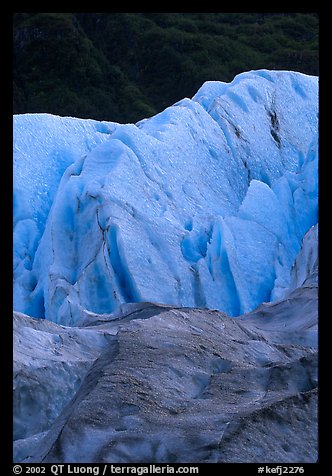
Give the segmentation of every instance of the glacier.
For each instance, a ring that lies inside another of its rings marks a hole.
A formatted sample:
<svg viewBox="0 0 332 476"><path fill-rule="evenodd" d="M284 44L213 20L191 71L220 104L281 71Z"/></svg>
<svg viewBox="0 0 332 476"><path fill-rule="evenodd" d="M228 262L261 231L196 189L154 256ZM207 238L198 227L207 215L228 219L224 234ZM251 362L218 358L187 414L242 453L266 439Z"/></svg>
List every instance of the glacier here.
<svg viewBox="0 0 332 476"><path fill-rule="evenodd" d="M157 115L134 124L120 124L54 116L46 114L27 114L14 116L14 310L63 325L73 326L89 313L113 313L124 303L149 301L179 306L218 309L233 317L248 313L262 303L282 299L291 285L291 270L305 234L318 220L318 78L294 72L258 70L240 74L230 83L207 81L191 99L185 98Z"/></svg>
<svg viewBox="0 0 332 476"><path fill-rule="evenodd" d="M318 246L318 78L294 72L258 70L240 74L230 83L207 81L191 99L185 98L155 116L131 125L42 114L14 115L14 312L13 316L14 384L14 461L28 463L161 463L234 462L300 463L317 462Z"/></svg>
<svg viewBox="0 0 332 476"><path fill-rule="evenodd" d="M14 312L14 461L29 463L198 463L253 462L296 463L317 462L317 418L318 294L317 225L307 232L291 272L293 286L283 299L261 304L252 312L233 319L221 311L148 303L125 303L113 314L87 313L77 326L65 326Z"/></svg>

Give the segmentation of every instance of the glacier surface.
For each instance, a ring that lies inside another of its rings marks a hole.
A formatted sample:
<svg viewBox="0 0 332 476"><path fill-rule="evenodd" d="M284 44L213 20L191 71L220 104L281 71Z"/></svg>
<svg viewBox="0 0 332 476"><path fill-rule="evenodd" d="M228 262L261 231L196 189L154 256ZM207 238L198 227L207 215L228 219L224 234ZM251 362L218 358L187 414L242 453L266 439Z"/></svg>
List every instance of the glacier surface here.
<svg viewBox="0 0 332 476"><path fill-rule="evenodd" d="M123 463L154 462L162 463L187 462L277 462L294 463L313 462L317 461L318 268L317 249L318 227L314 226L306 234L291 271L293 286L283 299L262 304L253 311L234 319L219 311L171 306L146 302L121 305L119 310L111 314L85 313L78 326L68 327L14 312L14 461L34 463L93 462Z"/></svg>
<svg viewBox="0 0 332 476"><path fill-rule="evenodd" d="M258 70L240 74L230 83L206 82L192 99L185 98L157 115L134 124L118 124L38 114L17 115L14 120L14 307L17 311L64 325L74 325L90 313L113 313L124 303L150 301L180 306L215 308L234 316L249 312L262 303L283 298L296 277L291 277L291 270L306 232L317 223L318 169L318 78L294 72Z"/></svg>
<svg viewBox="0 0 332 476"><path fill-rule="evenodd" d="M221 311L144 303L122 304L119 310L111 314L86 313L78 326L68 327L14 313L15 344L14 349L14 462L41 463L147 463L248 462L301 463L317 461L317 424L318 288L317 284L318 262L314 251L317 247L317 227L313 227L306 234L292 270L292 279L294 286L283 299L262 304L253 311L237 318L231 318Z"/></svg>
<svg viewBox="0 0 332 476"><path fill-rule="evenodd" d="M183 99L159 114L135 124L120 124L36 114L14 116L14 333L14 462L52 462L107 463L271 462L300 463L317 461L318 233L318 165L318 78L292 72L259 70L238 75L231 83L206 82L192 99Z"/></svg>

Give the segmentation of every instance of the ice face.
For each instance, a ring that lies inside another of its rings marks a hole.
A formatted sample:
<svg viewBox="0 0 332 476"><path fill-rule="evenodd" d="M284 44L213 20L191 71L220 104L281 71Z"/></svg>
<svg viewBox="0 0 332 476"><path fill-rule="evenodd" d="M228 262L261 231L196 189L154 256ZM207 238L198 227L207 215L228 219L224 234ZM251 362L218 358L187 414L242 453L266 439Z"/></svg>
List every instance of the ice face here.
<svg viewBox="0 0 332 476"><path fill-rule="evenodd" d="M116 125L111 123L60 117L47 114L26 114L14 116L13 122L14 134L14 209L13 213L14 223L14 284L15 306L24 310L30 300L30 294L36 284L36 279L32 270L36 250L44 231L47 218L63 174L68 166L84 156L97 145L105 141Z"/></svg>
<svg viewBox="0 0 332 476"><path fill-rule="evenodd" d="M280 297L290 285L290 271L305 232L317 222L318 169L317 136L317 78L298 73L262 70L239 74L232 83L206 82L193 98L180 101L154 117L132 124L121 125L46 115L15 116L14 213L15 310L68 325L75 324L85 310L98 313L110 313L126 302L152 301L176 305L216 308L235 316L251 310L262 302Z"/></svg>

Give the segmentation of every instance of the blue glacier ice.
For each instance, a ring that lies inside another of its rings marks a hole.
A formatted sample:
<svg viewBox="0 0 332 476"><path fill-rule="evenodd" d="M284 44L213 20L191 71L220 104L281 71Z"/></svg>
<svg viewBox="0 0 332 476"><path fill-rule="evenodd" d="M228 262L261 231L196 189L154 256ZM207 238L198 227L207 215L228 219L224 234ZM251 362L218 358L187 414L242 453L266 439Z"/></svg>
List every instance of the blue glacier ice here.
<svg viewBox="0 0 332 476"><path fill-rule="evenodd" d="M291 282L291 270L305 234L318 220L318 78L294 72L258 70L239 74L231 83L205 82L192 99L185 98L157 115L134 124L118 124L40 114L16 115L14 121L14 306L17 311L66 325L74 325L85 312L108 313L115 311L122 303L148 301L185 306L216 308L234 316L249 312L263 302L279 299L286 294Z"/></svg>

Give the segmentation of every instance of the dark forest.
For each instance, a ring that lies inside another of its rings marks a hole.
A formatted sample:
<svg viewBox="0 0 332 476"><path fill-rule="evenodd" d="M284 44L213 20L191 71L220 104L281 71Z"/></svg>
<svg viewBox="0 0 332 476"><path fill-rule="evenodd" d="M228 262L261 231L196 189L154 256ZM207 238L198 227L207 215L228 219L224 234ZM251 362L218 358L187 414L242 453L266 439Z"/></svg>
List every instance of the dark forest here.
<svg viewBox="0 0 332 476"><path fill-rule="evenodd" d="M15 13L14 21L14 113L45 112L59 115L119 122L135 122L145 117L151 116L184 97L191 97L206 80L231 81L235 75L244 71L261 68L297 71L318 76L318 52L319 20L317 13Z"/></svg>

